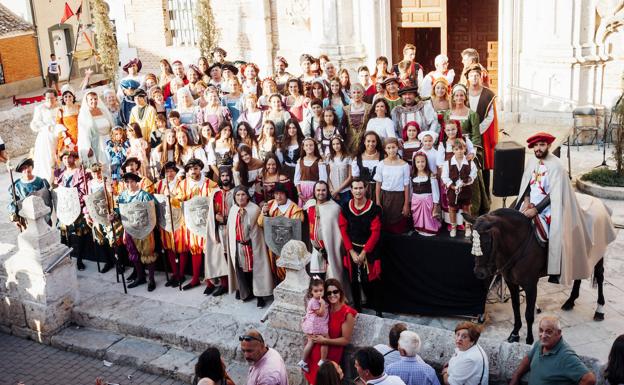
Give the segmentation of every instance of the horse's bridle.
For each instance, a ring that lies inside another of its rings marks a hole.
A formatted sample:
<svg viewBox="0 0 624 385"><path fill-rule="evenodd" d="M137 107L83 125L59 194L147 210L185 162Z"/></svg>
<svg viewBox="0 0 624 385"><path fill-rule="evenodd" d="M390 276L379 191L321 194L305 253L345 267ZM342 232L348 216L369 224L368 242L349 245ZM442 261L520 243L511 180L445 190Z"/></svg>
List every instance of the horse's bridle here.
<svg viewBox="0 0 624 385"><path fill-rule="evenodd" d="M530 242L531 238L531 231L529 234L523 242L522 246L518 248L511 258L507 260L504 265L496 269L496 255L493 256L493 247L494 246L490 245L489 256L490 258L488 262L484 267L488 272L494 272L492 275L494 276L500 274L502 275L506 271L511 269L521 258L524 254ZM485 233L487 233L490 239L490 243L493 243L493 237L490 232L492 230L487 230L480 234L476 228L473 232L473 244L476 240L480 244L480 236ZM531 226L530 221L528 226ZM477 258L479 255L475 255ZM481 250L480 245L479 250ZM482 250L481 255L483 255Z"/></svg>

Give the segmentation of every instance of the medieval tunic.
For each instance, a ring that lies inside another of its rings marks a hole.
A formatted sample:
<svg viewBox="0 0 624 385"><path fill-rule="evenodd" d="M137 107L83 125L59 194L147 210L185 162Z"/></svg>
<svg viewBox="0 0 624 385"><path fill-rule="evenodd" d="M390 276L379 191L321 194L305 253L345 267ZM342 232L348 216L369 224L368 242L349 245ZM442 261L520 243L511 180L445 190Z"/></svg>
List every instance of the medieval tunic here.
<svg viewBox="0 0 624 385"><path fill-rule="evenodd" d="M298 160L295 170L294 184L299 187L299 204L302 208L309 199L313 198L313 189L316 182L320 180L327 181L327 170L325 164L319 159L312 161L306 159L303 157Z"/></svg>
<svg viewBox="0 0 624 385"><path fill-rule="evenodd" d="M153 232L152 232L145 238L141 240L134 238L126 232L124 232L123 242L127 249L129 258L131 262L135 262L139 261L144 264L150 264L155 262L157 258L154 252L155 244L155 238ZM123 191L118 197L117 200L118 205L136 202L146 202L153 201L154 199L153 195L141 189L140 189L135 192L128 190Z"/></svg>
<svg viewBox="0 0 624 385"><path fill-rule="evenodd" d="M413 224L415 230L422 235L433 235L437 233L441 225L438 219L433 217L433 209L434 205L439 203L440 196L437 178L430 176L416 176L411 178L412 193L411 202L411 208Z"/></svg>
<svg viewBox="0 0 624 385"><path fill-rule="evenodd" d="M59 108L56 118L57 129L60 133L58 139L56 151L57 155L61 153L65 149L72 151L76 151L77 147L78 127L78 112L71 114L69 114L62 109L64 108Z"/></svg>
<svg viewBox="0 0 624 385"><path fill-rule="evenodd" d="M493 169L494 163L494 149L498 141L498 126L495 101L496 95L489 89L484 87L478 96L473 96L468 94L470 109L477 113L479 120L479 132L481 136L484 154L484 165L483 169L488 170Z"/></svg>
<svg viewBox="0 0 624 385"><path fill-rule="evenodd" d="M208 238L205 244L205 261L204 265L205 269L204 274L205 278L210 279L218 278L229 274L227 248L228 241L227 226L227 219L229 210L234 204L233 190L225 190L221 188L214 191L212 202L208 216ZM219 223L216 219L217 214L223 215L224 223Z"/></svg>
<svg viewBox="0 0 624 385"><path fill-rule="evenodd" d="M49 190L50 188L48 181L35 175L32 180L28 181L21 178L15 181L14 185L9 187L9 196L11 200L7 208L10 214L14 214L19 215L19 211L12 200L14 191L16 196L16 200L19 202L36 192L44 189ZM50 225L51 217L51 213L46 214L46 220Z"/></svg>
<svg viewBox="0 0 624 385"><path fill-rule="evenodd" d="M273 292L273 280L262 229L257 223L262 210L255 204L250 201L244 209L235 204L230 210L227 221L228 235L228 250L230 267L228 277L230 293L238 289L243 300L252 294L257 297L271 296ZM245 270L252 275L252 287L249 286L244 276Z"/></svg>
<svg viewBox="0 0 624 385"><path fill-rule="evenodd" d="M142 107L136 104L131 110L129 118L129 123L138 123L141 128L142 138L149 142L149 140L152 132L157 130L156 125L156 109L150 105L146 105Z"/></svg>
<svg viewBox="0 0 624 385"><path fill-rule="evenodd" d="M359 209L355 207L355 200L352 199L346 207L342 208L339 218L339 225L346 254L343 258L343 264L347 271L356 308L361 308L361 300L360 287L362 287L369 301L369 305L374 308L379 305L380 294L377 286L370 284L377 281L381 278L381 261L377 252L377 246L381 232L381 208L370 200L367 200L363 207ZM366 260L361 265L357 265L351 260L350 249L359 254L362 250L366 250Z"/></svg>
<svg viewBox="0 0 624 385"><path fill-rule="evenodd" d="M296 144L289 144L284 151L284 149L280 149L276 154L282 165L281 170L282 173L288 176L288 178L292 180L294 176L296 165L300 157L302 151L301 147L298 143Z"/></svg>
<svg viewBox="0 0 624 385"><path fill-rule="evenodd" d="M213 181L202 176L199 181L195 181L188 177L179 183L176 198L179 201L187 201L197 196L206 197L211 197L214 191L217 187L217 184ZM186 229L186 238L189 249L192 255L202 254L205 244L205 238L197 235Z"/></svg>
<svg viewBox="0 0 624 385"><path fill-rule="evenodd" d="M56 122L56 117L59 107L57 106L50 108L44 104L40 104L35 107L32 120L30 124L31 130L37 134L34 147L34 163L33 174L48 181L52 181L52 172L56 159L56 138L54 130Z"/></svg>
<svg viewBox="0 0 624 385"><path fill-rule="evenodd" d="M464 157L461 162L461 164L458 163L457 158L454 156L443 164L442 173L442 181L447 190L448 203L450 208L460 208L471 203L472 189L472 184L477 175L477 169L473 161L469 161ZM461 181L461 188L453 189L449 186L453 185L457 187L459 181Z"/></svg>
<svg viewBox="0 0 624 385"><path fill-rule="evenodd" d="M371 105L367 103L363 103L363 109L355 111L353 103L344 107L345 116L347 120L347 132L346 143L348 143L347 147L350 153L354 154L357 150L359 144L364 133L364 126L365 118L368 114L371 108Z"/></svg>
<svg viewBox="0 0 624 385"><path fill-rule="evenodd" d="M411 167L413 159L414 154L420 150L422 146L422 144L417 140L414 141L406 142L403 143L402 154L402 159L406 161L410 166Z"/></svg>
<svg viewBox="0 0 624 385"><path fill-rule="evenodd" d="M188 252L188 247L186 233L186 228L183 222L183 217L182 222L179 228L171 232L171 223L167 223L167 230L165 230L160 227L160 238L164 249L176 253ZM180 201L176 198L180 182L177 178L169 182L164 179L157 182L155 186L155 193L165 195L168 193L172 209L181 207Z"/></svg>
<svg viewBox="0 0 624 385"><path fill-rule="evenodd" d="M123 234L123 227L120 221L114 221L115 231L113 234L112 226L105 226L101 224L93 223L91 225L93 237L97 244L100 245L108 244L110 246L119 245ZM96 179L92 179L87 183L89 194L97 193L104 190L107 195L107 201L106 203L109 207L111 214L114 209L110 206L114 204L113 197L109 194L112 190L112 186L108 183L105 191L104 186L105 180ZM85 214L89 214L85 206Z"/></svg>
<svg viewBox="0 0 624 385"><path fill-rule="evenodd" d="M269 209L267 217L282 217L299 220L303 223L304 217L303 209L288 198L284 205L280 205L274 200L267 202ZM280 257L268 249L268 251L271 269L278 282L281 281L285 278L285 269L276 267L276 261ZM258 225L264 228L264 215L260 215L258 219Z"/></svg>
<svg viewBox="0 0 624 385"><path fill-rule="evenodd" d="M397 107L392 110L391 118L394 123L395 132L398 138L406 139L406 136L403 131L408 122L416 122L419 126L421 131L431 131L439 133L440 129L437 117L437 114L431 103L418 100L415 105L411 106L402 105Z"/></svg>
<svg viewBox="0 0 624 385"><path fill-rule="evenodd" d="M381 155L379 155L379 159L364 159L360 156L355 157L352 162L351 167L353 179L358 177L363 180L366 184L367 188L367 198L371 198L375 197L375 182L374 177L376 173L377 168L381 161Z"/></svg>
<svg viewBox="0 0 624 385"><path fill-rule="evenodd" d="M615 239L615 234L608 210L600 200L583 194L575 194L569 181L564 166L558 158L549 153L544 159L531 158L528 162L523 175L518 201L520 205L528 188L534 188L530 185L531 179L540 180L539 184L534 183L535 187L539 189L540 184L550 197L550 224L548 228L548 266L547 273L551 275L560 275L559 283L570 284L573 280L588 278L592 274L594 266L604 255L607 245ZM537 191L532 199L538 200L542 193Z"/></svg>

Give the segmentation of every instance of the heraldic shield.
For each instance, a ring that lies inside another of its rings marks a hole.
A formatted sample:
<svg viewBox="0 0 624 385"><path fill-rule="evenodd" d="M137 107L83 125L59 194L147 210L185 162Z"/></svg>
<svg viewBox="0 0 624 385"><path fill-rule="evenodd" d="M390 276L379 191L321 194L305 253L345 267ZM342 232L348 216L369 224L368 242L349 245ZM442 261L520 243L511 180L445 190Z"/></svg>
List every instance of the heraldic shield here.
<svg viewBox="0 0 624 385"><path fill-rule="evenodd" d="M280 255L282 247L290 240L302 240L302 221L295 219L291 219L279 216L277 217L264 217L264 236L266 244L273 253Z"/></svg>
<svg viewBox="0 0 624 385"><path fill-rule="evenodd" d="M156 225L157 219L155 205L154 201L143 202L141 201L119 204L119 209L121 216L121 220L125 231L135 239L142 240L146 238L153 230Z"/></svg>
<svg viewBox="0 0 624 385"><path fill-rule="evenodd" d="M85 204L87 208L89 215L95 224L105 226L109 226L110 222L108 218L108 205L107 198L103 189L85 196Z"/></svg>
<svg viewBox="0 0 624 385"><path fill-rule="evenodd" d="M57 187L53 192L54 203L57 219L65 226L71 226L81 213L81 206L77 188L73 187L69 188L65 187Z"/></svg>
<svg viewBox="0 0 624 385"><path fill-rule="evenodd" d="M187 228L194 234L201 237L207 237L207 221L210 205L210 198L197 196L187 201L183 202L184 217Z"/></svg>
<svg viewBox="0 0 624 385"><path fill-rule="evenodd" d="M174 231L179 229L183 222L183 218L182 209L178 207L174 207L170 205L169 201L166 195L158 194L154 194L155 199L157 203L158 224L163 230L171 232L172 230L172 224Z"/></svg>

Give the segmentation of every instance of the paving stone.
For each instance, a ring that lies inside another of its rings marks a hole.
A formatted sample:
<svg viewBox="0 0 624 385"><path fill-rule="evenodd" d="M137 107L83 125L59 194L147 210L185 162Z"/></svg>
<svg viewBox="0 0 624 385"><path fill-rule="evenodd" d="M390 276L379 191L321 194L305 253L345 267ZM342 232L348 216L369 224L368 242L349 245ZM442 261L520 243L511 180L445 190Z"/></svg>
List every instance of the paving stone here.
<svg viewBox="0 0 624 385"><path fill-rule="evenodd" d="M190 368L190 373L193 373L195 363L197 359L197 355L196 354L173 348L171 348L164 354L145 365L146 371L152 373L174 377L185 381ZM180 377L180 373L185 374L185 376Z"/></svg>
<svg viewBox="0 0 624 385"><path fill-rule="evenodd" d="M51 345L57 348L98 358L103 358L108 348L120 340L124 337L115 333L87 328L71 326L61 331L51 338Z"/></svg>
<svg viewBox="0 0 624 385"><path fill-rule="evenodd" d="M108 348L105 355L106 359L112 362L133 366L141 369L148 363L165 354L169 348L154 342L134 338L126 337Z"/></svg>

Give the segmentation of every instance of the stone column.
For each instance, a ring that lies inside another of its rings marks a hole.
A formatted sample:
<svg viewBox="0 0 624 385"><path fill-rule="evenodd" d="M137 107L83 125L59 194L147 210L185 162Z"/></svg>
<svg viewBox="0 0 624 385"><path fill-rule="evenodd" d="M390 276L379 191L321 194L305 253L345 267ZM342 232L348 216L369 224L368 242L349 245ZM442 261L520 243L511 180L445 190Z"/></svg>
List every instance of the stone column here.
<svg viewBox="0 0 624 385"><path fill-rule="evenodd" d="M60 231L47 225L45 217L50 211L41 198L34 196L24 199L20 213L28 222L27 230L18 235L18 251L3 263L7 277L2 289L4 297L0 303L0 322L6 331L41 342L47 343L52 335L64 326L70 319L73 305L78 299L76 266L68 256L71 249L60 243Z"/></svg>
<svg viewBox="0 0 624 385"><path fill-rule="evenodd" d="M281 251L281 255L277 262L277 266L285 268L286 272L286 278L273 290L274 300L267 313L268 326L278 329L285 329L296 332L301 332L301 320L305 314L304 299L306 293L309 285L309 277L305 271L305 267L311 257L303 241L291 240L284 245Z"/></svg>

